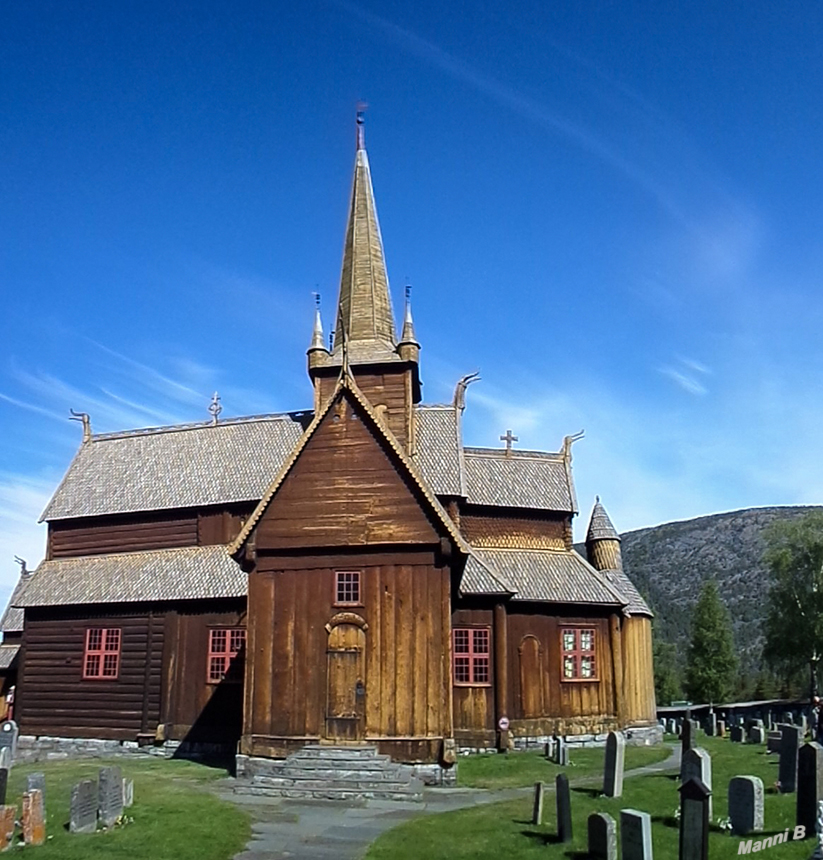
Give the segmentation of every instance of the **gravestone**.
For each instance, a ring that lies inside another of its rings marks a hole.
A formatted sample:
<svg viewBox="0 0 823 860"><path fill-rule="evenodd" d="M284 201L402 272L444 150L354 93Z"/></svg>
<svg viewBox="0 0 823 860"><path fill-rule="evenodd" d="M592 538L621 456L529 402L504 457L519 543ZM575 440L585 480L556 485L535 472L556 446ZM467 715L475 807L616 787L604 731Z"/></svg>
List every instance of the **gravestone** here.
<svg viewBox="0 0 823 860"><path fill-rule="evenodd" d="M743 743L743 728L738 725L733 725L730 729L730 741L734 743Z"/></svg>
<svg viewBox="0 0 823 860"><path fill-rule="evenodd" d="M750 729L749 736L749 743L756 744L763 744L765 737L765 732L763 728L758 726L754 726Z"/></svg>
<svg viewBox="0 0 823 860"><path fill-rule="evenodd" d="M125 808L132 807L134 800L134 783L133 779L123 778L123 804Z"/></svg>
<svg viewBox="0 0 823 860"><path fill-rule="evenodd" d="M15 759L19 731L16 722L12 720L7 720L0 723L0 766L11 767Z"/></svg>
<svg viewBox="0 0 823 860"><path fill-rule="evenodd" d="M708 860L708 843L711 791L698 777L692 777L680 787L681 802L679 852L679 860Z"/></svg>
<svg viewBox="0 0 823 860"><path fill-rule="evenodd" d="M545 785L542 781L535 783L532 823L534 825L542 825L543 821L544 793Z"/></svg>
<svg viewBox="0 0 823 860"><path fill-rule="evenodd" d="M0 805L0 851L4 851L8 849L12 843L14 838L17 813L17 809L16 805Z"/></svg>
<svg viewBox="0 0 823 860"><path fill-rule="evenodd" d="M22 806L22 826L25 845L42 845L45 841L45 822L42 795L38 789L23 793Z"/></svg>
<svg viewBox="0 0 823 860"><path fill-rule="evenodd" d="M621 860L652 860L651 818L648 813L632 809L623 809L620 813L620 838Z"/></svg>
<svg viewBox="0 0 823 860"><path fill-rule="evenodd" d="M622 733L612 731L607 735L604 774L604 781L603 794L607 797L622 797L625 753L625 739Z"/></svg>
<svg viewBox="0 0 823 860"><path fill-rule="evenodd" d="M692 779L699 779L711 794L712 782L711 757L705 749L697 747L687 752L681 764L681 780L683 785ZM709 820L712 821L712 803L710 794L708 798L708 810Z"/></svg>
<svg viewBox="0 0 823 860"><path fill-rule="evenodd" d="M717 720L717 736L723 738L726 736L726 722L723 720Z"/></svg>
<svg viewBox="0 0 823 860"><path fill-rule="evenodd" d="M686 753L695 746L697 733L695 721L689 719L684 720L681 732L681 764ZM682 781L682 764L681 769L680 777Z"/></svg>
<svg viewBox="0 0 823 860"><path fill-rule="evenodd" d="M9 773L8 768L2 767L0 770L0 806L6 805L6 800L8 781L8 775Z"/></svg>
<svg viewBox="0 0 823 860"><path fill-rule="evenodd" d="M85 780L72 786L70 808L70 833L90 833L95 831L97 826L98 796L97 784L91 780Z"/></svg>
<svg viewBox="0 0 823 860"><path fill-rule="evenodd" d="M617 839L616 822L611 816L605 813L594 813L588 816L588 855L593 860L617 860Z"/></svg>
<svg viewBox="0 0 823 860"><path fill-rule="evenodd" d="M35 772L28 775L26 785L27 791L38 790L42 793L43 813L45 819L46 813L45 784L45 775L41 772Z"/></svg>
<svg viewBox="0 0 823 860"><path fill-rule="evenodd" d="M554 763L558 763L559 759L561 740L560 736L554 735L552 739L552 745L553 759Z"/></svg>
<svg viewBox="0 0 823 860"><path fill-rule="evenodd" d="M798 758L796 825L805 825L806 833L810 835L814 830L819 803L823 800L823 746L815 742L803 744L799 751Z"/></svg>
<svg viewBox="0 0 823 860"><path fill-rule="evenodd" d="M770 731L767 736L767 753L780 753L780 746L782 738L782 733L778 731Z"/></svg>
<svg viewBox="0 0 823 860"><path fill-rule="evenodd" d="M557 764L562 767L565 767L569 765L569 750L568 745L563 738L558 738Z"/></svg>
<svg viewBox="0 0 823 860"><path fill-rule="evenodd" d="M98 787L98 811L100 820L104 827L109 827L123 814L123 793L122 776L120 767L113 766L100 768Z"/></svg>
<svg viewBox="0 0 823 860"><path fill-rule="evenodd" d="M705 725L706 726L705 731L708 736L716 736L717 732L717 719L716 714L712 713L708 715Z"/></svg>
<svg viewBox="0 0 823 860"><path fill-rule="evenodd" d="M552 744L551 740L544 743L544 756L547 760L551 760L552 756Z"/></svg>
<svg viewBox="0 0 823 860"><path fill-rule="evenodd" d="M572 842L572 827L571 804L570 792L568 778L565 773L559 773L556 778L556 799L557 825L559 841L563 843Z"/></svg>
<svg viewBox="0 0 823 860"><path fill-rule="evenodd" d="M733 833L743 836L749 833L762 831L764 827L764 791L762 779L754 776L738 776L730 779L728 791L728 810Z"/></svg>
<svg viewBox="0 0 823 860"><path fill-rule="evenodd" d="M784 712L782 721L784 724L793 725L794 721L793 713L789 711Z"/></svg>
<svg viewBox="0 0 823 860"><path fill-rule="evenodd" d="M798 754L800 742L800 729L796 726L784 724L782 728L779 767L779 780L781 793L793 793L796 789Z"/></svg>

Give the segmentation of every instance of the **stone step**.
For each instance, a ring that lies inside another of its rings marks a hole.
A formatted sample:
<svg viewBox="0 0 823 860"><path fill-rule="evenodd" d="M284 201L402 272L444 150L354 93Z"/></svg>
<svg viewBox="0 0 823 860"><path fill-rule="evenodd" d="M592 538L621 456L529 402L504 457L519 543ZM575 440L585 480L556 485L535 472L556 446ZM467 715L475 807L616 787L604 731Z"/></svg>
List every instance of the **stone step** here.
<svg viewBox="0 0 823 860"><path fill-rule="evenodd" d="M280 797L290 799L309 799L347 801L354 801L374 799L381 800L421 802L423 798L422 791L416 791L409 789L402 791L378 790L369 792L360 790L323 788L315 791L308 791L304 789L280 789L271 787L257 786L249 783L236 786L234 790L236 794Z"/></svg>
<svg viewBox="0 0 823 860"><path fill-rule="evenodd" d="M355 780L343 778L329 779L288 778L274 777L254 777L250 782L251 786L285 789L299 789L309 791L319 791L327 788L365 792L382 791L400 792L422 790L422 784L414 785L418 781L400 780Z"/></svg>
<svg viewBox="0 0 823 860"><path fill-rule="evenodd" d="M319 745L308 745L289 757L294 758L335 759L375 759L388 760L390 756L378 755L376 746L347 746L339 747Z"/></svg>
<svg viewBox="0 0 823 860"><path fill-rule="evenodd" d="M342 779L375 780L385 780L408 781L409 775L395 766L388 768L351 768L347 766L338 768L324 767L305 768L295 762L268 772L257 771L253 776L304 779Z"/></svg>

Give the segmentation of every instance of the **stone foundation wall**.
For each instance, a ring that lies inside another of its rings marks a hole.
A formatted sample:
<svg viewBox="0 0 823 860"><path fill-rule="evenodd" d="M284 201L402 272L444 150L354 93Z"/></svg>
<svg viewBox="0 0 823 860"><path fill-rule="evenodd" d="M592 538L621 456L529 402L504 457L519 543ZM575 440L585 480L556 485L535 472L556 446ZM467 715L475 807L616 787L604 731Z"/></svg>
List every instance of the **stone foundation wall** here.
<svg viewBox="0 0 823 860"><path fill-rule="evenodd" d="M449 767L444 767L438 764L414 764L409 766L411 767L413 776L419 779L427 786L435 786L454 787L457 783L457 775L458 765L456 764Z"/></svg>
<svg viewBox="0 0 823 860"><path fill-rule="evenodd" d="M642 746L655 745L663 742L663 728L658 724L653 725L625 728L622 732L626 740L627 745ZM591 747L604 747L609 733L593 733L591 734L577 734L561 735L569 749ZM553 740L553 735L513 736L510 741L511 748L517 750L543 749L545 745ZM482 753L495 753L496 749L492 746L486 747L474 747L462 746L458 749L459 755L466 755Z"/></svg>
<svg viewBox="0 0 823 860"><path fill-rule="evenodd" d="M168 740L160 744L141 745L134 741L121 741L97 739L20 735L18 739L15 761L31 763L72 758L105 758L119 756L151 756L167 758L183 758L197 760L233 759L235 751L233 745L189 743L184 741Z"/></svg>

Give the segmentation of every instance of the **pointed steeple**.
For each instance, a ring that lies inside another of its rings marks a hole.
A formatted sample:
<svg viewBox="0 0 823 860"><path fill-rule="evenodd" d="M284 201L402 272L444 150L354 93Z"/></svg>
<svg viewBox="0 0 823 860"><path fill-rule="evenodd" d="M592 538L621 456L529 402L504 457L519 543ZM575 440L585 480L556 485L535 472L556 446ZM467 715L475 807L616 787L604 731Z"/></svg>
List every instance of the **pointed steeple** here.
<svg viewBox="0 0 823 860"><path fill-rule="evenodd" d="M419 362L419 344L416 338L411 308L411 287L407 285L405 289L405 301L404 322L400 340L397 346L397 352L404 361L408 361Z"/></svg>
<svg viewBox="0 0 823 860"><path fill-rule="evenodd" d="M309 372L313 368L324 363L329 357L329 352L324 343L323 332L320 309L320 298L319 293L314 293L315 299L315 310L313 330L311 342L307 351Z"/></svg>
<svg viewBox="0 0 823 860"><path fill-rule="evenodd" d="M598 570L604 570L611 569L622 570L622 557L620 545L621 539L598 496L592 511L586 539L586 549L589 562Z"/></svg>
<svg viewBox="0 0 823 860"><path fill-rule="evenodd" d="M374 361L397 360L395 328L382 240L377 215L368 159L364 142L362 109L357 113L357 145L354 175L345 241L333 354L336 358L341 357L344 331L347 336L352 361L357 364Z"/></svg>

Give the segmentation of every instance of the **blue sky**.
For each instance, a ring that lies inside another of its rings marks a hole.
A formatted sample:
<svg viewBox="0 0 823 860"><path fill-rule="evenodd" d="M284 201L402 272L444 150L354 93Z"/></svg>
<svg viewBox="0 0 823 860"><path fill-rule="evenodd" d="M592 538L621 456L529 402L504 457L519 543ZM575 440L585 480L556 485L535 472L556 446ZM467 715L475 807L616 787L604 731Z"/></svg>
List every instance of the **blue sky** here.
<svg viewBox="0 0 823 860"><path fill-rule="evenodd" d="M574 448L581 531L598 492L620 531L739 507L821 502L822 173L820 166L823 11L818 4L537 2L455 4L320 0L298 3L12 2L6 4L0 44L0 280L4 300L0 344L0 591L15 578L14 553L38 562L44 533L34 524L81 440L81 426L67 420L69 408L90 412L95 432L205 419L211 393L219 389L227 416L305 408L312 400L304 362L312 320L312 291L319 290L327 328L334 312L353 159L355 104L368 101L366 136L396 309L411 282L426 401L447 402L460 375L479 368L483 379L469 391L465 443L492 446L510 426L526 448L558 450L564 435L586 429Z"/></svg>

